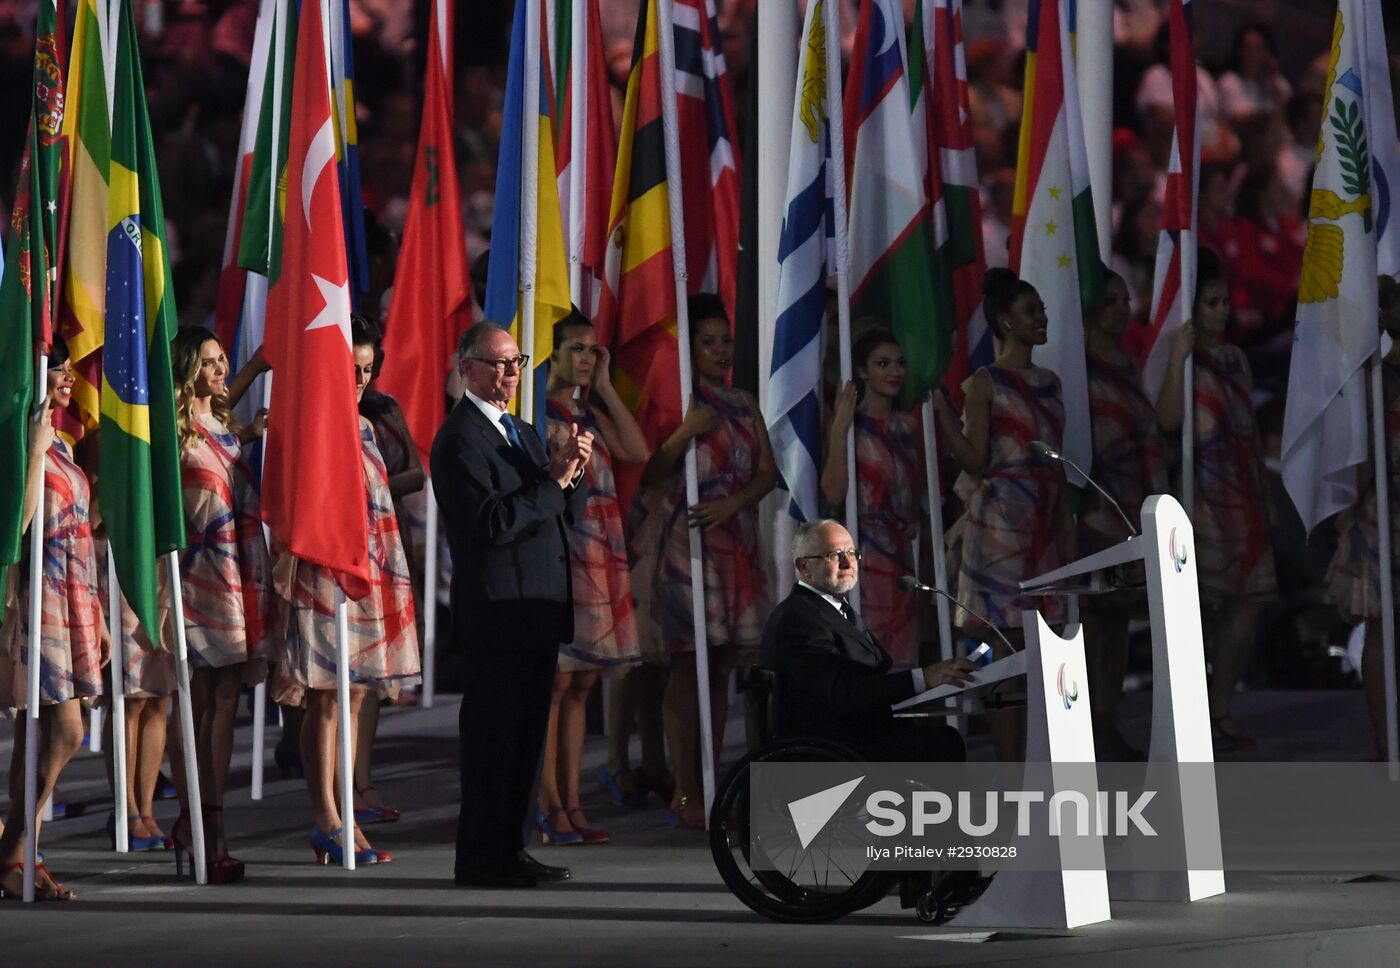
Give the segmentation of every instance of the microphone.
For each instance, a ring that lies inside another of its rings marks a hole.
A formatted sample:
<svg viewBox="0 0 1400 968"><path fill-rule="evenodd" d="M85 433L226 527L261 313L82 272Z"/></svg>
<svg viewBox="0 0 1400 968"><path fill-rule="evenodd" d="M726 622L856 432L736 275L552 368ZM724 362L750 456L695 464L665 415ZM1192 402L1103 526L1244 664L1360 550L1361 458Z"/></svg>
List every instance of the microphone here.
<svg viewBox="0 0 1400 968"><path fill-rule="evenodd" d="M1131 537L1137 537L1139 533L1117 500L1072 461L1042 441L1034 440L1028 446L1029 451L1040 462L1055 462L1063 464L1073 469L1081 476L1110 503L1125 524Z"/></svg>
<svg viewBox="0 0 1400 968"><path fill-rule="evenodd" d="M993 631L1007 647L1009 651L1014 653L1018 650L1002 632L986 618L969 607L965 603L942 589L919 582L913 575L906 575L897 580L897 584L901 591L910 594L924 592L940 596L960 607L973 616L983 622L985 626Z"/></svg>

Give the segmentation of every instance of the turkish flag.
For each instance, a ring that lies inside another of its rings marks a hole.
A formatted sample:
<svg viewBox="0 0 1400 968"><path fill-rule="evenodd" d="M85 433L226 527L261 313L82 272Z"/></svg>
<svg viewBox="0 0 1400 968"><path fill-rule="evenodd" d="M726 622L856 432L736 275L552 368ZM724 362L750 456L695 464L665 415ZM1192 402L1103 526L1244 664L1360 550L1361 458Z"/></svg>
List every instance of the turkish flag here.
<svg viewBox="0 0 1400 968"><path fill-rule="evenodd" d="M295 557L330 569L347 596L358 599L369 592L367 500L354 381L350 328L351 303L322 22L321 0L306 0L301 6L292 92L285 203L280 241L281 261L268 296L265 352L275 371L270 405L271 421L264 461L262 512L264 521Z"/></svg>
<svg viewBox="0 0 1400 968"><path fill-rule="evenodd" d="M424 109L410 200L385 330L384 361L376 387L398 400L425 467L433 439L445 416L445 379L458 338L471 322L468 267L453 144L452 41L453 2L434 3L428 46Z"/></svg>

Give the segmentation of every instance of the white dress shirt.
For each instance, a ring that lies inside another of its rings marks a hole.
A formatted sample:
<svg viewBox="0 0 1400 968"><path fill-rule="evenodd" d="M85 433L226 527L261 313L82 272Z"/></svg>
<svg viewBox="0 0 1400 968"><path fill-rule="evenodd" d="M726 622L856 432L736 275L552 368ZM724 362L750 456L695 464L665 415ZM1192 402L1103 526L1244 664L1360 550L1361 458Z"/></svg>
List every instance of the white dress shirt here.
<svg viewBox="0 0 1400 968"><path fill-rule="evenodd" d="M501 416L507 412L492 403L485 401L467 388L464 395L496 428L503 438L509 442L509 436L501 422Z"/></svg>

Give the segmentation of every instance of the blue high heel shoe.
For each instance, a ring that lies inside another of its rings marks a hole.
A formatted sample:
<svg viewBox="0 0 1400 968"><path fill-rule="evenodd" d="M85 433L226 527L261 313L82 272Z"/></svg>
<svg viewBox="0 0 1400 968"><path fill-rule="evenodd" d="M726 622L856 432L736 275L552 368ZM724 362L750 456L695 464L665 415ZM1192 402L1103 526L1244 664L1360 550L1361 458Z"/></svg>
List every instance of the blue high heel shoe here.
<svg viewBox="0 0 1400 968"><path fill-rule="evenodd" d="M543 810L537 813L536 824L541 832L542 844L560 846L581 844L584 839L583 835L580 831L574 830L566 832L560 831L553 825L551 818L556 815L561 815L568 819L566 811L561 807L555 807L546 814Z"/></svg>
<svg viewBox="0 0 1400 968"><path fill-rule="evenodd" d="M166 845L166 838L153 836L140 837L128 832L128 848L130 852L141 852L165 849ZM113 813L108 816L106 823L106 829L112 849L116 851L116 827L115 814Z"/></svg>
<svg viewBox="0 0 1400 968"><path fill-rule="evenodd" d="M316 857L316 863L322 865L332 864L337 865L343 864L343 851L341 841L342 830L338 829L333 835L327 835L314 825L308 838ZM367 849L357 849L354 854L356 865L365 865L379 863L379 857L376 851Z"/></svg>

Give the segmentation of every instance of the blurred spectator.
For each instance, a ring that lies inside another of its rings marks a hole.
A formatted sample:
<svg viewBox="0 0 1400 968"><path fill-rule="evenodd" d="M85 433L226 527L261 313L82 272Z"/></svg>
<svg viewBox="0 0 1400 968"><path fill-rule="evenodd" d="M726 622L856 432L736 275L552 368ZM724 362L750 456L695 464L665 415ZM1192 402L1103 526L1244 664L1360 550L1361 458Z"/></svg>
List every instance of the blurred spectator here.
<svg viewBox="0 0 1400 968"><path fill-rule="evenodd" d="M1292 95L1291 86L1279 71L1276 41L1271 28L1261 21L1241 26L1234 39L1231 69L1221 77L1219 87L1222 109L1227 118L1238 121L1253 115L1280 114Z"/></svg>
<svg viewBox="0 0 1400 968"><path fill-rule="evenodd" d="M1323 106L1321 97L1309 94L1297 94L1289 102L1286 113L1287 136L1276 157L1278 173L1283 188L1293 200L1295 211L1301 208L1316 160Z"/></svg>
<svg viewBox="0 0 1400 968"><path fill-rule="evenodd" d="M988 38L968 44L966 53L970 108L979 171L985 171L1016 162L1015 154L1007 155L1005 131L1020 128L1023 78L1016 75L1014 51L1000 39Z"/></svg>
<svg viewBox="0 0 1400 968"><path fill-rule="evenodd" d="M1275 355L1279 338L1291 342L1291 324L1302 265L1304 230L1273 164L1252 167L1243 178L1236 201L1236 215L1233 225L1235 249L1230 259L1232 298L1235 310L1231 340L1246 348L1253 362L1258 354ZM1286 365L1282 374L1272 374L1273 366L1254 366L1262 385L1274 375L1286 380Z"/></svg>
<svg viewBox="0 0 1400 968"><path fill-rule="evenodd" d="M1154 62L1144 73L1137 89L1136 103L1144 138L1158 164L1164 169L1168 161L1175 121L1174 98L1170 65L1170 33L1168 25L1163 24L1158 32L1154 48ZM1232 160L1239 152L1238 138L1220 113L1220 94L1214 79L1198 61L1196 69L1199 129L1203 162Z"/></svg>
<svg viewBox="0 0 1400 968"><path fill-rule="evenodd" d="M1135 321L1145 321L1150 312L1155 262L1162 212L1161 204L1148 192L1124 204L1114 237L1110 266L1126 283L1131 301L1132 316Z"/></svg>
<svg viewBox="0 0 1400 968"><path fill-rule="evenodd" d="M986 263L988 267L1006 267L1009 263L1009 242L1014 196L1015 169L1007 167L992 171L983 181L983 191L984 199L982 228Z"/></svg>

